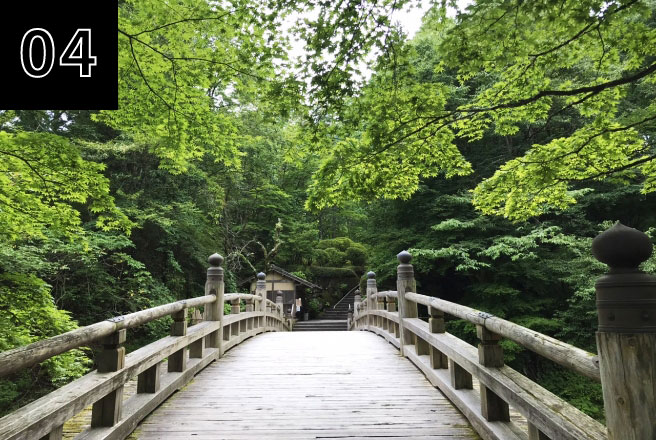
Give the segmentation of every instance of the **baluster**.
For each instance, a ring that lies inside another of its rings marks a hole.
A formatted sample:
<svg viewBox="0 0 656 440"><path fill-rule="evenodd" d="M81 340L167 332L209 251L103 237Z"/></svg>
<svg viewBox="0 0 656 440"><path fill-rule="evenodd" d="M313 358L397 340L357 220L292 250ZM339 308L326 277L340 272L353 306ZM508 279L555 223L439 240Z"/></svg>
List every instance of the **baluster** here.
<svg viewBox="0 0 656 440"><path fill-rule="evenodd" d="M241 312L240 307L240 300L237 294L237 297L231 301L231 314L238 314ZM231 338L239 336L240 332L240 326L241 322L238 321L231 324Z"/></svg>
<svg viewBox="0 0 656 440"><path fill-rule="evenodd" d="M354 313L356 317L356 320L360 313L359 307L361 306L362 302L362 298L360 293L360 289L355 291L354 302ZM356 321L356 325L357 327L359 321L360 320Z"/></svg>
<svg viewBox="0 0 656 440"><path fill-rule="evenodd" d="M283 330L281 322L283 311L283 295L282 291L278 290L277 292L276 290L276 315L280 318L275 321L275 327L279 330L277 331L281 331Z"/></svg>
<svg viewBox="0 0 656 440"><path fill-rule="evenodd" d="M266 283L266 277L265 273L261 272L257 274L256 290L256 294L261 297L260 306L260 311L265 315L259 319L258 327L262 327L266 328L266 320L267 306Z"/></svg>
<svg viewBox="0 0 656 440"><path fill-rule="evenodd" d="M449 357L448 362L448 367L449 369L452 387L455 389L472 389L473 387L472 375L451 359Z"/></svg>
<svg viewBox="0 0 656 440"><path fill-rule="evenodd" d="M245 312L248 313L252 313L254 310L254 303L255 301L253 297L248 297L245 301ZM254 320L257 318L250 318L246 319L245 326L245 331L248 331L253 330L254 326Z"/></svg>
<svg viewBox="0 0 656 440"><path fill-rule="evenodd" d="M202 358L204 353L204 338L200 338L190 344L189 349L189 358ZM190 326L196 325L202 321L202 317L198 309L194 309L192 315Z"/></svg>
<svg viewBox="0 0 656 440"><path fill-rule="evenodd" d="M138 375L137 389L137 393L155 393L159 391L160 387L160 379L161 363L159 362L154 365Z"/></svg>
<svg viewBox="0 0 656 440"><path fill-rule="evenodd" d="M270 316L272 313L272 304L268 301L266 301L266 315L267 313L266 320L266 327L268 328L272 326L273 325L271 316Z"/></svg>
<svg viewBox="0 0 656 440"><path fill-rule="evenodd" d="M529 440L551 440L548 436L543 433L534 425L529 422L528 425L528 434Z"/></svg>
<svg viewBox="0 0 656 440"><path fill-rule="evenodd" d="M189 326L193 326L198 324L202 322L203 318L201 312L196 308L194 308L191 317Z"/></svg>
<svg viewBox="0 0 656 440"><path fill-rule="evenodd" d="M600 372L609 440L637 440L656 439L656 277L638 269L639 265L651 256L653 248L650 238L642 232L625 226L618 222L613 227L597 236L592 242L592 252L596 259L608 265L610 269L608 273L600 277L595 284L599 326L596 336L600 366Z"/></svg>
<svg viewBox="0 0 656 440"><path fill-rule="evenodd" d="M374 316L374 325L378 327L383 329L388 330L389 326L389 322L386 317L380 316ZM385 296L380 296L376 298L376 309L383 311L385 310Z"/></svg>
<svg viewBox="0 0 656 440"><path fill-rule="evenodd" d="M397 298L391 297L387 297L387 311L392 313L397 312ZM398 324L391 320L389 320L390 331L393 329L393 333L395 337L400 338L400 329ZM389 332L392 333L392 331Z"/></svg>
<svg viewBox="0 0 656 440"><path fill-rule="evenodd" d="M209 334L205 345L210 348L215 348L219 349L219 357L223 356L223 346L222 342L223 336L224 282L224 269L220 267L224 260L222 256L216 253L207 258L210 265L207 271L207 280L205 286L205 295L216 295L216 300L206 306L206 312L207 316L206 320L211 321L219 321L220 325L219 329Z"/></svg>
<svg viewBox="0 0 656 440"><path fill-rule="evenodd" d="M416 283L414 277L414 272L413 267L410 263L412 258L411 254L406 251L402 251L397 256L399 263L397 270L397 285L399 313L400 339L400 352L404 356L404 345L415 344L415 335L408 330L405 330L403 322L405 318L416 318L418 315L417 304L411 301L405 300L405 292L416 292Z"/></svg>
<svg viewBox="0 0 656 440"><path fill-rule="evenodd" d="M429 329L431 333L445 333L445 328L444 313L436 308L429 307ZM430 345L430 353L431 367L434 369L444 369L448 368L448 358L441 351Z"/></svg>
<svg viewBox="0 0 656 440"><path fill-rule="evenodd" d="M501 336L490 331L481 325L477 325L477 335L480 341L478 347L479 363L486 367L495 368L499 368L504 365L503 350L499 343ZM482 415L489 421L510 421L508 404L495 393L481 383L480 385L481 407ZM493 315L485 315L490 318Z"/></svg>
<svg viewBox="0 0 656 440"><path fill-rule="evenodd" d="M182 372L186 369L187 359L187 347L183 347L183 348L170 355L168 359L168 372ZM174 321L171 327L171 336L185 336L187 332L187 327L186 316L187 310L185 307L184 309L173 314L172 317Z"/></svg>
<svg viewBox="0 0 656 440"><path fill-rule="evenodd" d="M125 358L125 349L123 345L126 339L126 329L122 329L100 340L103 346L97 357L97 373L115 372L124 368ZM93 404L91 424L92 427L108 427L113 426L120 420L122 409L123 386L120 386Z"/></svg>

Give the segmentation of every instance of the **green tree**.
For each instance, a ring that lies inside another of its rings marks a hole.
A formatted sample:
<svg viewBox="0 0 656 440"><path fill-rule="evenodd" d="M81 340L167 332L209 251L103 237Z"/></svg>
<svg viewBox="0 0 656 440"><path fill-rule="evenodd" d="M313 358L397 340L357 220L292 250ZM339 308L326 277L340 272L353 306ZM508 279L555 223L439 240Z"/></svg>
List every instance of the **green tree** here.
<svg viewBox="0 0 656 440"><path fill-rule="evenodd" d="M390 39L390 48L379 58L373 77L359 95L334 110L342 124L321 121L314 127L323 161L313 180L308 207L319 208L358 198L407 198L419 188L419 179L444 174L447 178L472 172L471 166L463 155L463 141L479 141L489 132L510 137L526 126L532 134L517 152L475 188L473 202L481 211L517 220L568 207L576 201L573 185L603 179L621 183L640 181L644 192L654 191L654 158L652 136L656 114L654 99L656 31L654 24L654 4L652 0L536 2L506 0L501 2L479 1L460 11L455 20L447 19L444 7L434 9L425 19L423 31L409 43L400 36ZM577 121L561 131L556 129L560 117L575 117ZM427 53L427 40L437 55L429 65L420 55ZM449 80L440 77L440 73L448 73Z"/></svg>

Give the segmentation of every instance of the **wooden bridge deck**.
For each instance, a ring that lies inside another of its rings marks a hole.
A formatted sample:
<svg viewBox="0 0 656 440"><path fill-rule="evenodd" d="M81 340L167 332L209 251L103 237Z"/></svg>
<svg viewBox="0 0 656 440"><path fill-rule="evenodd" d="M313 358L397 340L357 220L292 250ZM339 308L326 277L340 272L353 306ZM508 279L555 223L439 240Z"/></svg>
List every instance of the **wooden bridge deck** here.
<svg viewBox="0 0 656 440"><path fill-rule="evenodd" d="M367 332L308 332L294 333L282 332L264 334L247 341L231 350L221 359L209 366L187 386L169 399L139 425L130 438L147 440L162 439L333 439L356 438L415 439L479 439L462 414L435 388L410 361L398 355L398 351L381 338Z"/></svg>

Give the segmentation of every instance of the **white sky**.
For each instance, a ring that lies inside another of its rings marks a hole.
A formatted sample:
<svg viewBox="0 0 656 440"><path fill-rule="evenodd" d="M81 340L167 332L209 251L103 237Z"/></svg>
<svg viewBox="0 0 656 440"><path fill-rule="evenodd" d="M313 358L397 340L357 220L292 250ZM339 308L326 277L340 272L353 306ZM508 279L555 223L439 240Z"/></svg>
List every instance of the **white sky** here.
<svg viewBox="0 0 656 440"><path fill-rule="evenodd" d="M402 10L394 12L392 19L394 23L399 23L407 34L408 38L412 38L421 27L423 16L429 8L431 0L421 0L419 7L411 7L408 5ZM306 53L303 41L296 41L291 37L291 49L289 53L290 61L296 61ZM288 32L300 15L293 14L285 20L283 27L283 32ZM475 0L457 0L461 10ZM365 72L365 76L370 76L368 70L363 64L360 69ZM451 11L451 15L455 15L455 11Z"/></svg>
<svg viewBox="0 0 656 440"><path fill-rule="evenodd" d="M422 5L418 8L411 8L407 6L402 11L396 11L393 16L393 22L399 22L408 35L411 39L419 29L421 25L423 15L428 9L430 3L426 0L422 0ZM292 37L291 42L292 48L289 53L290 59L295 60L301 57L305 52L303 41L295 41ZM285 21L283 25L283 32L289 32L289 30L300 16L297 14L291 14Z"/></svg>

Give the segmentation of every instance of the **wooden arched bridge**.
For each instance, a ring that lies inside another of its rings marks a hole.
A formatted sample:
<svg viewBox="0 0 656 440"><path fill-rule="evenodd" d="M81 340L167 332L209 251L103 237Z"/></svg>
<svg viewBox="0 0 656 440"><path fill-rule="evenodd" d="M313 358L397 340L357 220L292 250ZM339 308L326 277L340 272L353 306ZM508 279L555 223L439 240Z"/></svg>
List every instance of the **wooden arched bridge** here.
<svg viewBox="0 0 656 440"><path fill-rule="evenodd" d="M355 310L348 323L351 332L289 332L293 323L283 316L280 302L267 300L264 277L258 280L256 294L224 294L222 256L210 256L205 295L114 318L0 354L0 377L93 342L103 344L95 359L98 369L0 419L0 440L61 439L75 436L64 428L69 420L91 406L89 425L74 437L81 439L267 439L362 438L409 439L656 440L656 278L637 269L651 255L652 244L645 234L618 224L595 239L592 253L611 270L596 283L599 326L597 334L598 356L494 316L417 292L410 253L398 254L397 290L378 292L374 272L369 272L365 298L356 298ZM505 337L540 355L602 384L607 424L603 425L504 364L500 340ZM171 335L125 355L126 330L166 316L173 316ZM475 324L480 342L476 348L445 331L445 313ZM231 314L223 316L224 302L232 304ZM428 322L417 316L426 307ZM202 307L204 319L197 318Z"/></svg>

